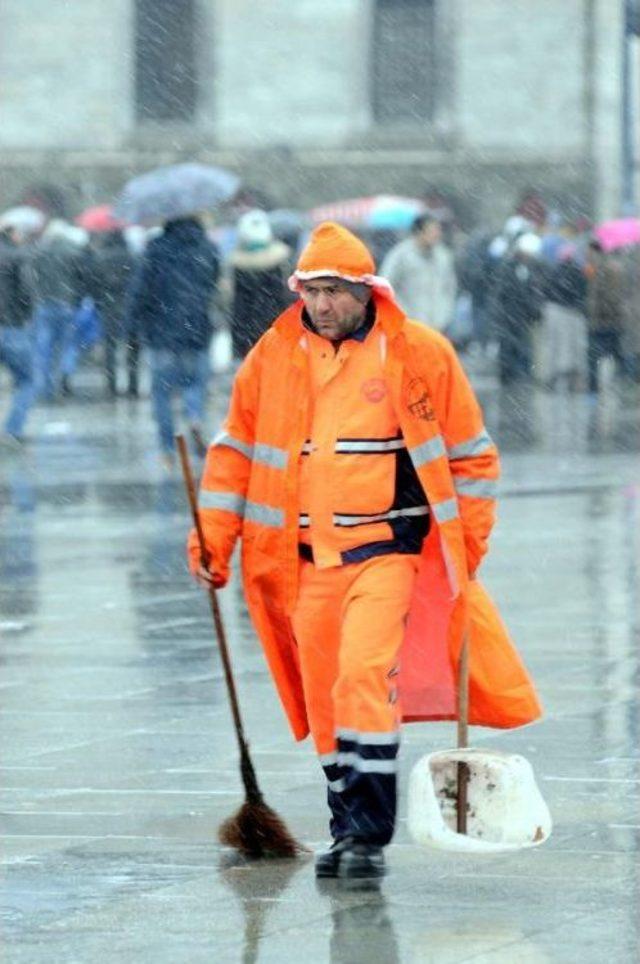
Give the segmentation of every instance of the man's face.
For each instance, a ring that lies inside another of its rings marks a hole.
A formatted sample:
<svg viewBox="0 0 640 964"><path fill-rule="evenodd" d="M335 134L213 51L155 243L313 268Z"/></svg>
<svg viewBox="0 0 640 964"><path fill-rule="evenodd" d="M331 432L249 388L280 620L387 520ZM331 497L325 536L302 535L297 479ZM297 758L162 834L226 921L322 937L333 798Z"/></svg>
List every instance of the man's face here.
<svg viewBox="0 0 640 964"><path fill-rule="evenodd" d="M337 341L346 337L363 324L367 307L354 296L339 279L327 277L303 282L300 293L308 314L319 335L332 341Z"/></svg>
<svg viewBox="0 0 640 964"><path fill-rule="evenodd" d="M441 240L441 229L439 223L436 221L431 221L424 225L421 230L417 233L416 237L419 245L424 249L428 249Z"/></svg>

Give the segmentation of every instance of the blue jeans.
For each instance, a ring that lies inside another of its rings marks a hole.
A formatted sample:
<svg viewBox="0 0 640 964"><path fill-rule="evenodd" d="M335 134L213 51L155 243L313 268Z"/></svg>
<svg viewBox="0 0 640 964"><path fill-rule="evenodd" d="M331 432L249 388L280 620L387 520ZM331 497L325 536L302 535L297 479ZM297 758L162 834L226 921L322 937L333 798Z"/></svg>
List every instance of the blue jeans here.
<svg viewBox="0 0 640 964"><path fill-rule="evenodd" d="M172 406L172 399L175 394L181 394L186 419L192 424L201 424L204 414L209 374L209 356L208 349L196 350L195 349L175 351L164 349L150 349L151 385L151 395L154 416L158 427L161 449L165 452L172 452L174 448L174 424Z"/></svg>
<svg viewBox="0 0 640 964"><path fill-rule="evenodd" d="M33 351L31 326L20 327L0 326L0 362L8 368L12 376L14 387L10 408L4 427L4 432L20 438L29 411L35 399L35 390L33 374Z"/></svg>
<svg viewBox="0 0 640 964"><path fill-rule="evenodd" d="M60 301L48 300L38 304L34 315L35 333L35 347L34 370L37 395L50 399L54 398L58 385L58 371L63 377L72 374L78 357L74 347L74 310L69 304Z"/></svg>

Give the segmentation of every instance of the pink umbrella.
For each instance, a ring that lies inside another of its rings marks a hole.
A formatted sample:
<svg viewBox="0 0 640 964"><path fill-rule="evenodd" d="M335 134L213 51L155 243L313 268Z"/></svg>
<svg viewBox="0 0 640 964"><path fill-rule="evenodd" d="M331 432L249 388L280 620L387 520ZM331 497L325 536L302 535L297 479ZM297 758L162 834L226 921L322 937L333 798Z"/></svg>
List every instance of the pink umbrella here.
<svg viewBox="0 0 640 964"><path fill-rule="evenodd" d="M123 229L127 223L114 216L112 205L107 204L103 204L88 208L84 211L75 219L75 223L91 233L104 233Z"/></svg>
<svg viewBox="0 0 640 964"><path fill-rule="evenodd" d="M604 251L609 252L625 246L640 244L640 219L632 217L610 220L602 223L595 228L594 233L595 238L599 241Z"/></svg>

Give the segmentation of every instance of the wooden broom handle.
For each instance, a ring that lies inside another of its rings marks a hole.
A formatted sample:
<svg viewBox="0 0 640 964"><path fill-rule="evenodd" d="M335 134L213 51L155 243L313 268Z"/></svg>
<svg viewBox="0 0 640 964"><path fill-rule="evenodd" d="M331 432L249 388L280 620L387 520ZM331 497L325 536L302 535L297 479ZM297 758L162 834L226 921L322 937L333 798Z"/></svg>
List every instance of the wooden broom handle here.
<svg viewBox="0 0 640 964"><path fill-rule="evenodd" d="M224 626L215 587L211 584L208 588L208 595L224 672L232 713L235 729L241 754L246 752L246 741L229 653ZM186 491L192 516L198 539L201 563L204 568L208 568L205 539L197 503L197 496L185 437L180 434L175 437L181 462Z"/></svg>

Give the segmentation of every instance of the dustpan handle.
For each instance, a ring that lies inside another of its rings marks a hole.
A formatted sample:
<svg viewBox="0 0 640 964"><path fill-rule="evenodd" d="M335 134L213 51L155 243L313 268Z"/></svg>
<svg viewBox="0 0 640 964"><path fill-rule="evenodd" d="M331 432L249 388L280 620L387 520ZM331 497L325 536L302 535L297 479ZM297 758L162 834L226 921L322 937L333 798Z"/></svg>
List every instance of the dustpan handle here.
<svg viewBox="0 0 640 964"><path fill-rule="evenodd" d="M469 637L468 620L465 620L465 626L458 664L457 709L457 748L464 748L468 747L468 720L469 698Z"/></svg>
<svg viewBox="0 0 640 964"><path fill-rule="evenodd" d="M457 711L457 744L459 750L468 747L469 674L469 668L470 624L468 606L468 599L465 595L464 602L464 623L462 644L458 664ZM458 762L457 769L456 829L459 834L467 834L467 813L469 770L467 762Z"/></svg>

